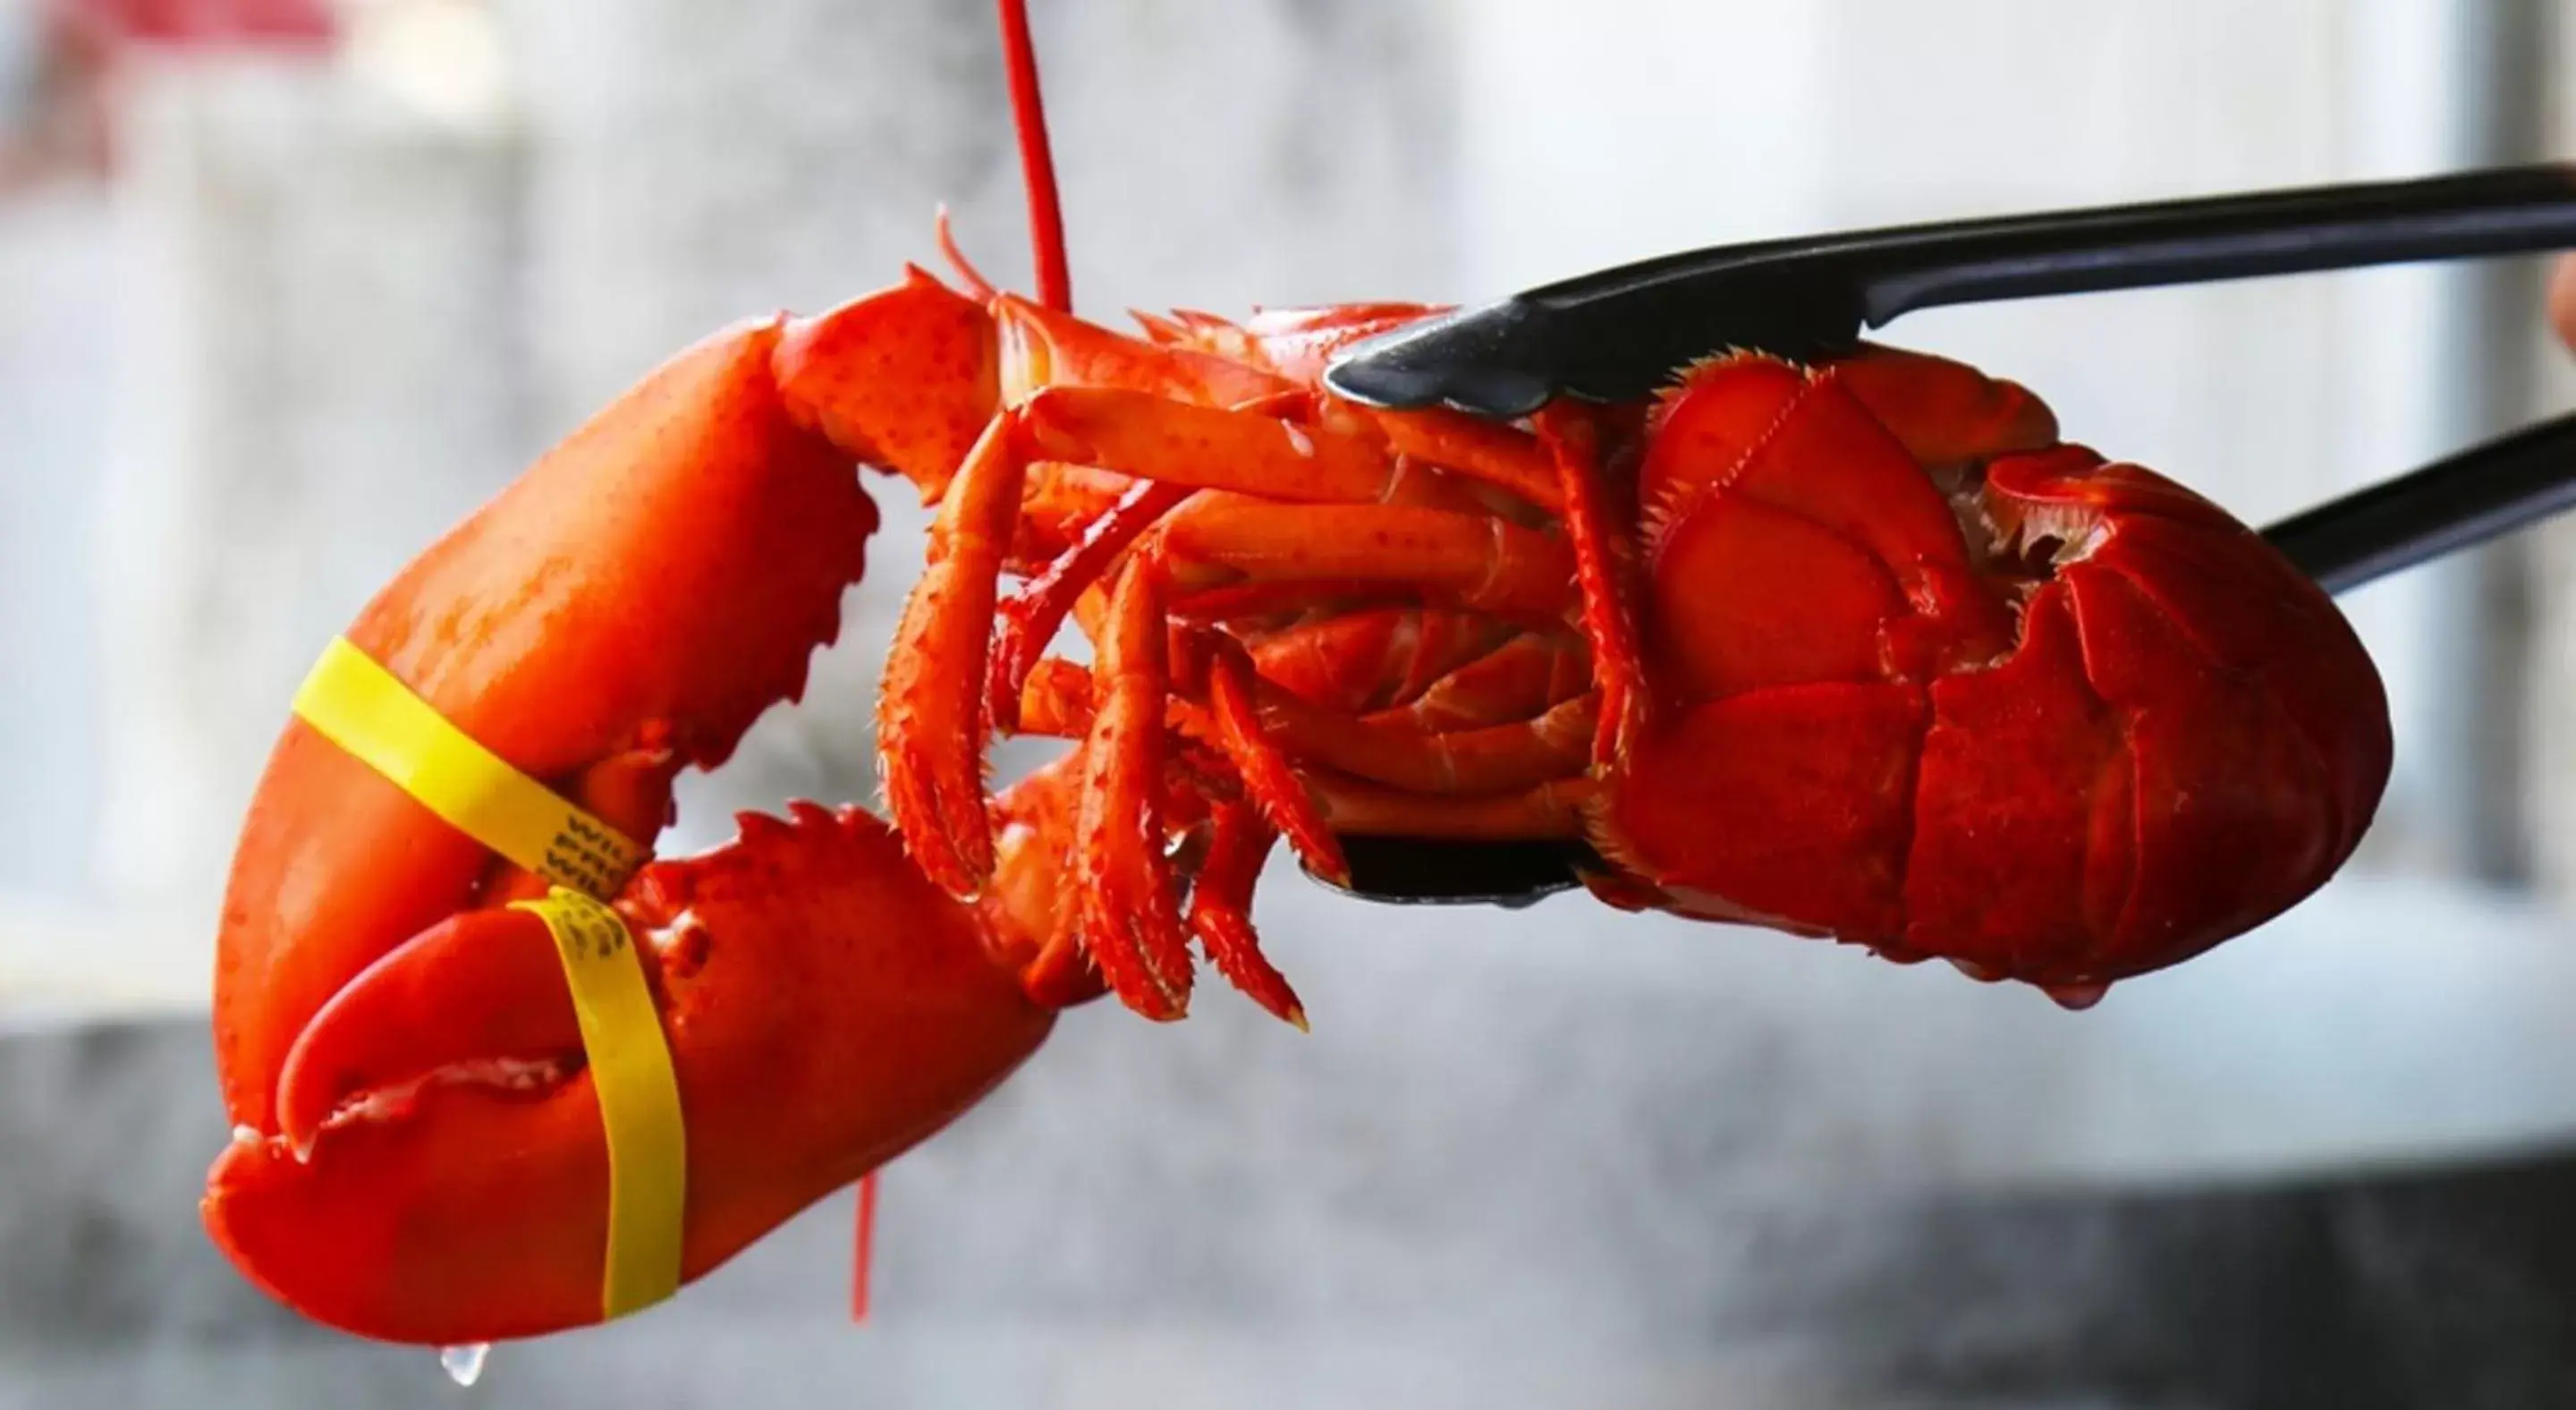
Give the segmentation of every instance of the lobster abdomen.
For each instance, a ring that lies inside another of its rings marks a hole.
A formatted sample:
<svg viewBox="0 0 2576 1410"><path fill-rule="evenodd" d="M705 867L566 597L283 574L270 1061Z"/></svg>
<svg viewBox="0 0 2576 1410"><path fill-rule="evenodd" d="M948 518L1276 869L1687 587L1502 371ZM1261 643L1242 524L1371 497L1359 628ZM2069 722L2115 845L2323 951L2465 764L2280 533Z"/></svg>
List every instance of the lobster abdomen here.
<svg viewBox="0 0 2576 1410"><path fill-rule="evenodd" d="M2385 696L2370 660L2330 599L2249 530L2204 500L2151 473L2057 443L2046 411L2017 389L1936 359L1878 352L1817 371L1745 357L1698 368L1658 413L1640 479L1647 575L1643 625L1655 692L1647 727L1616 767L1595 842L1676 909L1863 942L1896 958L1949 957L1978 972L2074 992L2185 959L2294 905L2348 859L2377 806L2391 758Z"/></svg>

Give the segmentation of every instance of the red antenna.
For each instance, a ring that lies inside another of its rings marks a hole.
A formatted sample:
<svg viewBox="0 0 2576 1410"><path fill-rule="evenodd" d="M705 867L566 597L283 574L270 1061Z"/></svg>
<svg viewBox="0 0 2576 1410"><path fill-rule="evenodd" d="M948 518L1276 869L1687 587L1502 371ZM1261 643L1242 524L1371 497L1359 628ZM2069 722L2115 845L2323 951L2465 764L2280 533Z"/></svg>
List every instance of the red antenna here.
<svg viewBox="0 0 2576 1410"><path fill-rule="evenodd" d="M1071 291L1061 214L1025 0L998 0L1010 94L1029 206L1039 302L1057 311L1071 311Z"/></svg>

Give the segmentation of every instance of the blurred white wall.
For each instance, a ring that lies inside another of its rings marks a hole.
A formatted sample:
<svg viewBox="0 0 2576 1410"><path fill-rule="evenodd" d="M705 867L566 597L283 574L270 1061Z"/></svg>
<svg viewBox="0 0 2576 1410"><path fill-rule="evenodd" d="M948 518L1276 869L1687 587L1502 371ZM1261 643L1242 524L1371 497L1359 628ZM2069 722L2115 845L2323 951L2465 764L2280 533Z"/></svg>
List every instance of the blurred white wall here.
<svg viewBox="0 0 2576 1410"><path fill-rule="evenodd" d="M100 501L94 480L106 446L111 347L105 324L109 264L99 234L105 213L96 193L58 189L0 205L0 682L0 852L0 893L79 890L90 863L98 802L95 766L100 739L94 717L99 701L98 602L78 546L93 529Z"/></svg>
<svg viewBox="0 0 2576 1410"><path fill-rule="evenodd" d="M376 89L311 60L250 57L149 62L132 73L113 217L117 365L109 386L98 532L86 556L100 595L100 802L90 876L109 904L149 912L187 931L200 962L233 831L292 691L317 649L406 560L515 473L527 449L518 414L527 378L521 365L513 153L505 140L432 122Z"/></svg>

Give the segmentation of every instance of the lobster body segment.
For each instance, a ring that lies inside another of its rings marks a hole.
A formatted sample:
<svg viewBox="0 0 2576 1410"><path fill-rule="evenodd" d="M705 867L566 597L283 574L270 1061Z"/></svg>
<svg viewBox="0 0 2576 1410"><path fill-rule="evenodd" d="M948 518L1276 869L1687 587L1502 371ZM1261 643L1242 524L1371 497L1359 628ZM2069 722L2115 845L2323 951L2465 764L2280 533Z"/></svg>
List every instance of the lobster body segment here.
<svg viewBox="0 0 2576 1410"><path fill-rule="evenodd" d="M1898 957L1944 956L1986 977L2028 979L2070 996L2183 959L2265 920L2320 885L2352 852L2384 788L2390 752L2384 695L2366 656L2327 596L2225 513L2161 477L2056 442L2052 421L2028 394L1937 360L1873 349L1853 362L1812 370L1746 357L1695 369L1659 410L1640 473L1650 723L1614 763L1596 835L1615 862L1695 911L1830 933ZM1957 409L1981 401L2003 414L1959 419Z"/></svg>

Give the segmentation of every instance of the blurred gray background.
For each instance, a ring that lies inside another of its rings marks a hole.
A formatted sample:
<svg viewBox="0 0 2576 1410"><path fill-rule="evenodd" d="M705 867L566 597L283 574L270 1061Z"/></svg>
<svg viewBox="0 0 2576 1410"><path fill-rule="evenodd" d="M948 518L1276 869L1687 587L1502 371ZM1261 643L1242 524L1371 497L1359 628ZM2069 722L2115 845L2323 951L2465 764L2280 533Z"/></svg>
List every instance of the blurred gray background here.
<svg viewBox="0 0 2576 1410"><path fill-rule="evenodd" d="M1259 916L1317 1023L1303 1038L1219 994L1174 1029L1089 1009L1000 1096L887 1174L876 1318L846 1325L848 1198L834 1200L672 1305L615 1328L501 1350L469 1393L430 1360L305 1327L241 1285L197 1231L193 1194L224 1133L203 1033L215 902L247 793L312 654L402 562L661 357L737 316L838 303L928 259L939 202L988 274L1027 287L1023 209L989 5L954 0L348 0L325 44L240 33L296 6L0 2L0 1405L981 1405L2443 1406L2576 1404L2568 1148L2576 1144L2573 730L2557 707L2576 661L2560 529L2350 597L2398 708L2399 771L2366 854L2309 906L2189 967L2125 986L2090 1014L1773 935L1621 915L1571 896L1522 913L1364 910L1275 866ZM1485 296L1612 262L1730 238L2291 184L2404 176L2564 152L2570 45L2544 1L2067 6L2048 0L1724 0L1035 0L1082 311ZM1910 317L1888 334L2034 385L2076 438L2175 475L2260 524L2576 401L2540 321L2536 261L1999 306ZM737 763L690 788L679 847L722 837L729 807L873 797L869 702L923 522L899 484L880 482L887 527L804 707L763 720Z"/></svg>

